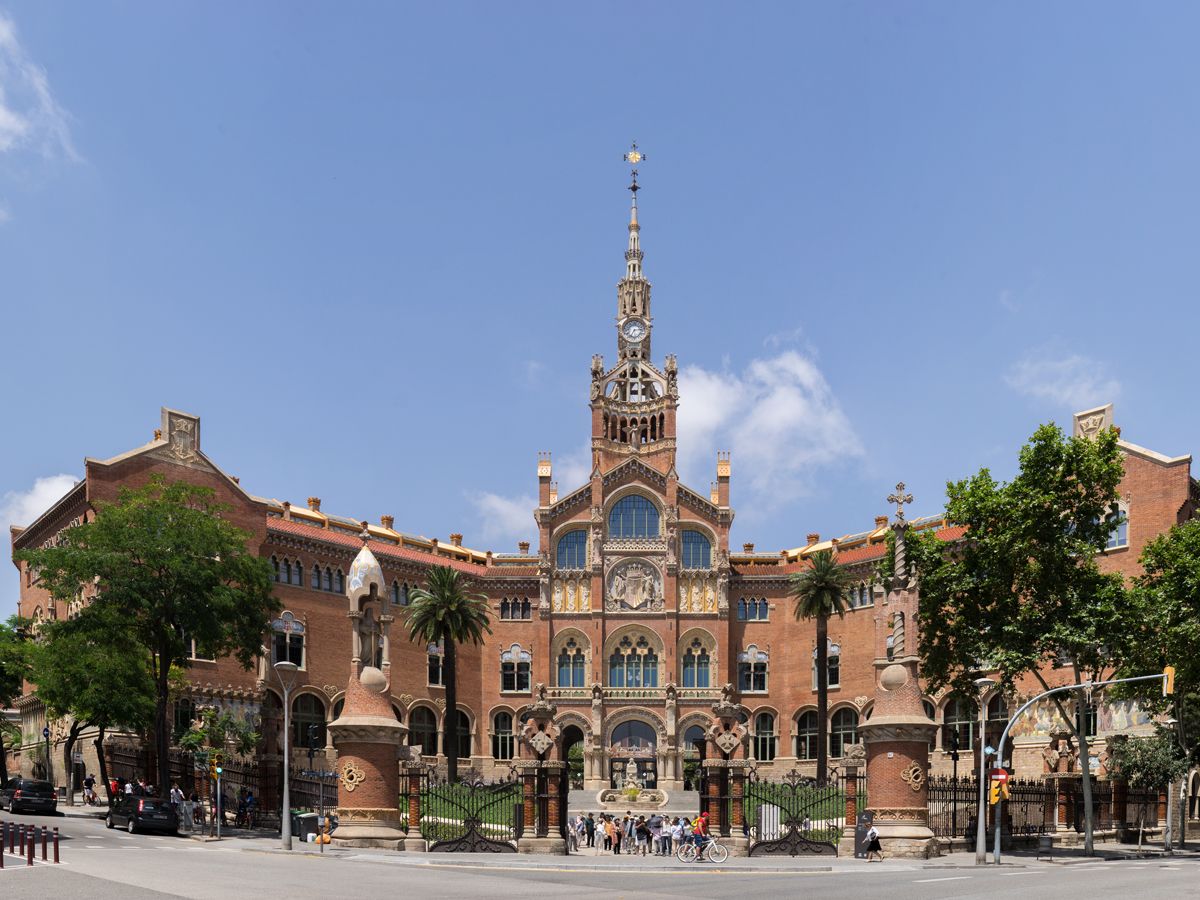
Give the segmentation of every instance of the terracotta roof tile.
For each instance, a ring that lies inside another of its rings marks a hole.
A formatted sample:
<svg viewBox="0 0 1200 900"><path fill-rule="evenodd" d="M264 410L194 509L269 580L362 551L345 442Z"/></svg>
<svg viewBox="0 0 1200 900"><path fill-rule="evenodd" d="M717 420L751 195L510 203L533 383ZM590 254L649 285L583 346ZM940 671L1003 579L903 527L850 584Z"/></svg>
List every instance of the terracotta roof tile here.
<svg viewBox="0 0 1200 900"><path fill-rule="evenodd" d="M445 565L476 576L484 575L490 571L486 566L454 559L370 539L367 545L376 556L418 562L431 565ZM267 526L269 531L283 532L339 545L355 550L362 546L361 538L336 530L323 529L276 517L268 517ZM515 574L510 570L504 574Z"/></svg>

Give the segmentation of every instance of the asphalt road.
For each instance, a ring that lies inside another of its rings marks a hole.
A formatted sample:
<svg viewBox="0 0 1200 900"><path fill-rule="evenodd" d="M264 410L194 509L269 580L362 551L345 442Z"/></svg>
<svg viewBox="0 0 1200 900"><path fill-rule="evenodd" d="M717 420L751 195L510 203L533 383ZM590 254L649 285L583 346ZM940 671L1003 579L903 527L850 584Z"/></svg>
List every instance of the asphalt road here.
<svg viewBox="0 0 1200 900"><path fill-rule="evenodd" d="M59 825L63 864L26 866L10 855L0 876L0 898L68 898L141 900L145 898L317 897L328 898L401 895L447 898L538 896L733 898L807 895L822 898L886 897L890 900L958 898L1032 898L1053 896L1179 898L1200 897L1200 860L1192 857L1157 860L1015 865L981 869L902 860L870 865L839 859L831 872L778 872L758 870L745 861L733 860L720 870L679 872L640 868L606 859L601 869L583 869L564 863L549 869L526 869L530 863L554 865L553 858L459 855L435 860L416 854L333 853L322 855L277 852L277 839L235 840L204 844L184 837L128 834L106 830L100 820L17 816L18 821Z"/></svg>

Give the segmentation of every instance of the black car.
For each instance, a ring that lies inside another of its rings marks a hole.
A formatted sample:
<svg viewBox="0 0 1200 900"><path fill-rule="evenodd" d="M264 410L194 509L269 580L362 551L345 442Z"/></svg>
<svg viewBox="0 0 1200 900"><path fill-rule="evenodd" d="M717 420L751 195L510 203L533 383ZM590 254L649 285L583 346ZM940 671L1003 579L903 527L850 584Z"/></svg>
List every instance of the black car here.
<svg viewBox="0 0 1200 900"><path fill-rule="evenodd" d="M7 786L0 790L0 808L5 808L14 813L22 811L55 814L57 809L57 795L51 782L31 779L14 778L9 780Z"/></svg>
<svg viewBox="0 0 1200 900"><path fill-rule="evenodd" d="M108 828L123 826L132 834L137 830L153 830L175 832L178 825L176 811L169 799L122 794L115 798L106 818L106 824Z"/></svg>

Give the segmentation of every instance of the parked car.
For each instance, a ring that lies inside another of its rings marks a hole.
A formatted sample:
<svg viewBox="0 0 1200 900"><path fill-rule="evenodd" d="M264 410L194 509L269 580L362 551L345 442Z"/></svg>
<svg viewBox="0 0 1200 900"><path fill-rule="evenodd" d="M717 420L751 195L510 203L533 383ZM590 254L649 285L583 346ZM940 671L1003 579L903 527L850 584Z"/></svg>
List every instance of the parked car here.
<svg viewBox="0 0 1200 900"><path fill-rule="evenodd" d="M124 826L131 834L138 830L153 830L175 832L178 824L176 810L168 798L150 797L122 794L114 799L106 818L106 827Z"/></svg>
<svg viewBox="0 0 1200 900"><path fill-rule="evenodd" d="M55 814L57 810L57 797L53 785L47 781L17 778L9 779L8 785L0 791L0 808L5 808L14 813L23 811Z"/></svg>

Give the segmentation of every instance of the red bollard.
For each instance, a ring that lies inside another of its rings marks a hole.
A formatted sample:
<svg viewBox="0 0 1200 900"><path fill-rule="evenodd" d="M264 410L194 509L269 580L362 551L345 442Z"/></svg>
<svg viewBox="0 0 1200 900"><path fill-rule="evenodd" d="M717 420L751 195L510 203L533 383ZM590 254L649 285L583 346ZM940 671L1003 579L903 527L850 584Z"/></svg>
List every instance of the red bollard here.
<svg viewBox="0 0 1200 900"><path fill-rule="evenodd" d="M55 826L53 836L53 861L56 865L60 862L59 855L59 828Z"/></svg>
<svg viewBox="0 0 1200 900"><path fill-rule="evenodd" d="M33 829L31 825L28 838L27 853L27 866L34 866L34 838Z"/></svg>
<svg viewBox="0 0 1200 900"><path fill-rule="evenodd" d="M44 824L41 828L41 860L46 863L47 860L48 838L48 830Z"/></svg>
<svg viewBox="0 0 1200 900"><path fill-rule="evenodd" d="M24 824L20 824L19 829L19 847L18 856L25 856L25 851L26 833L25 835L26 828Z"/></svg>

